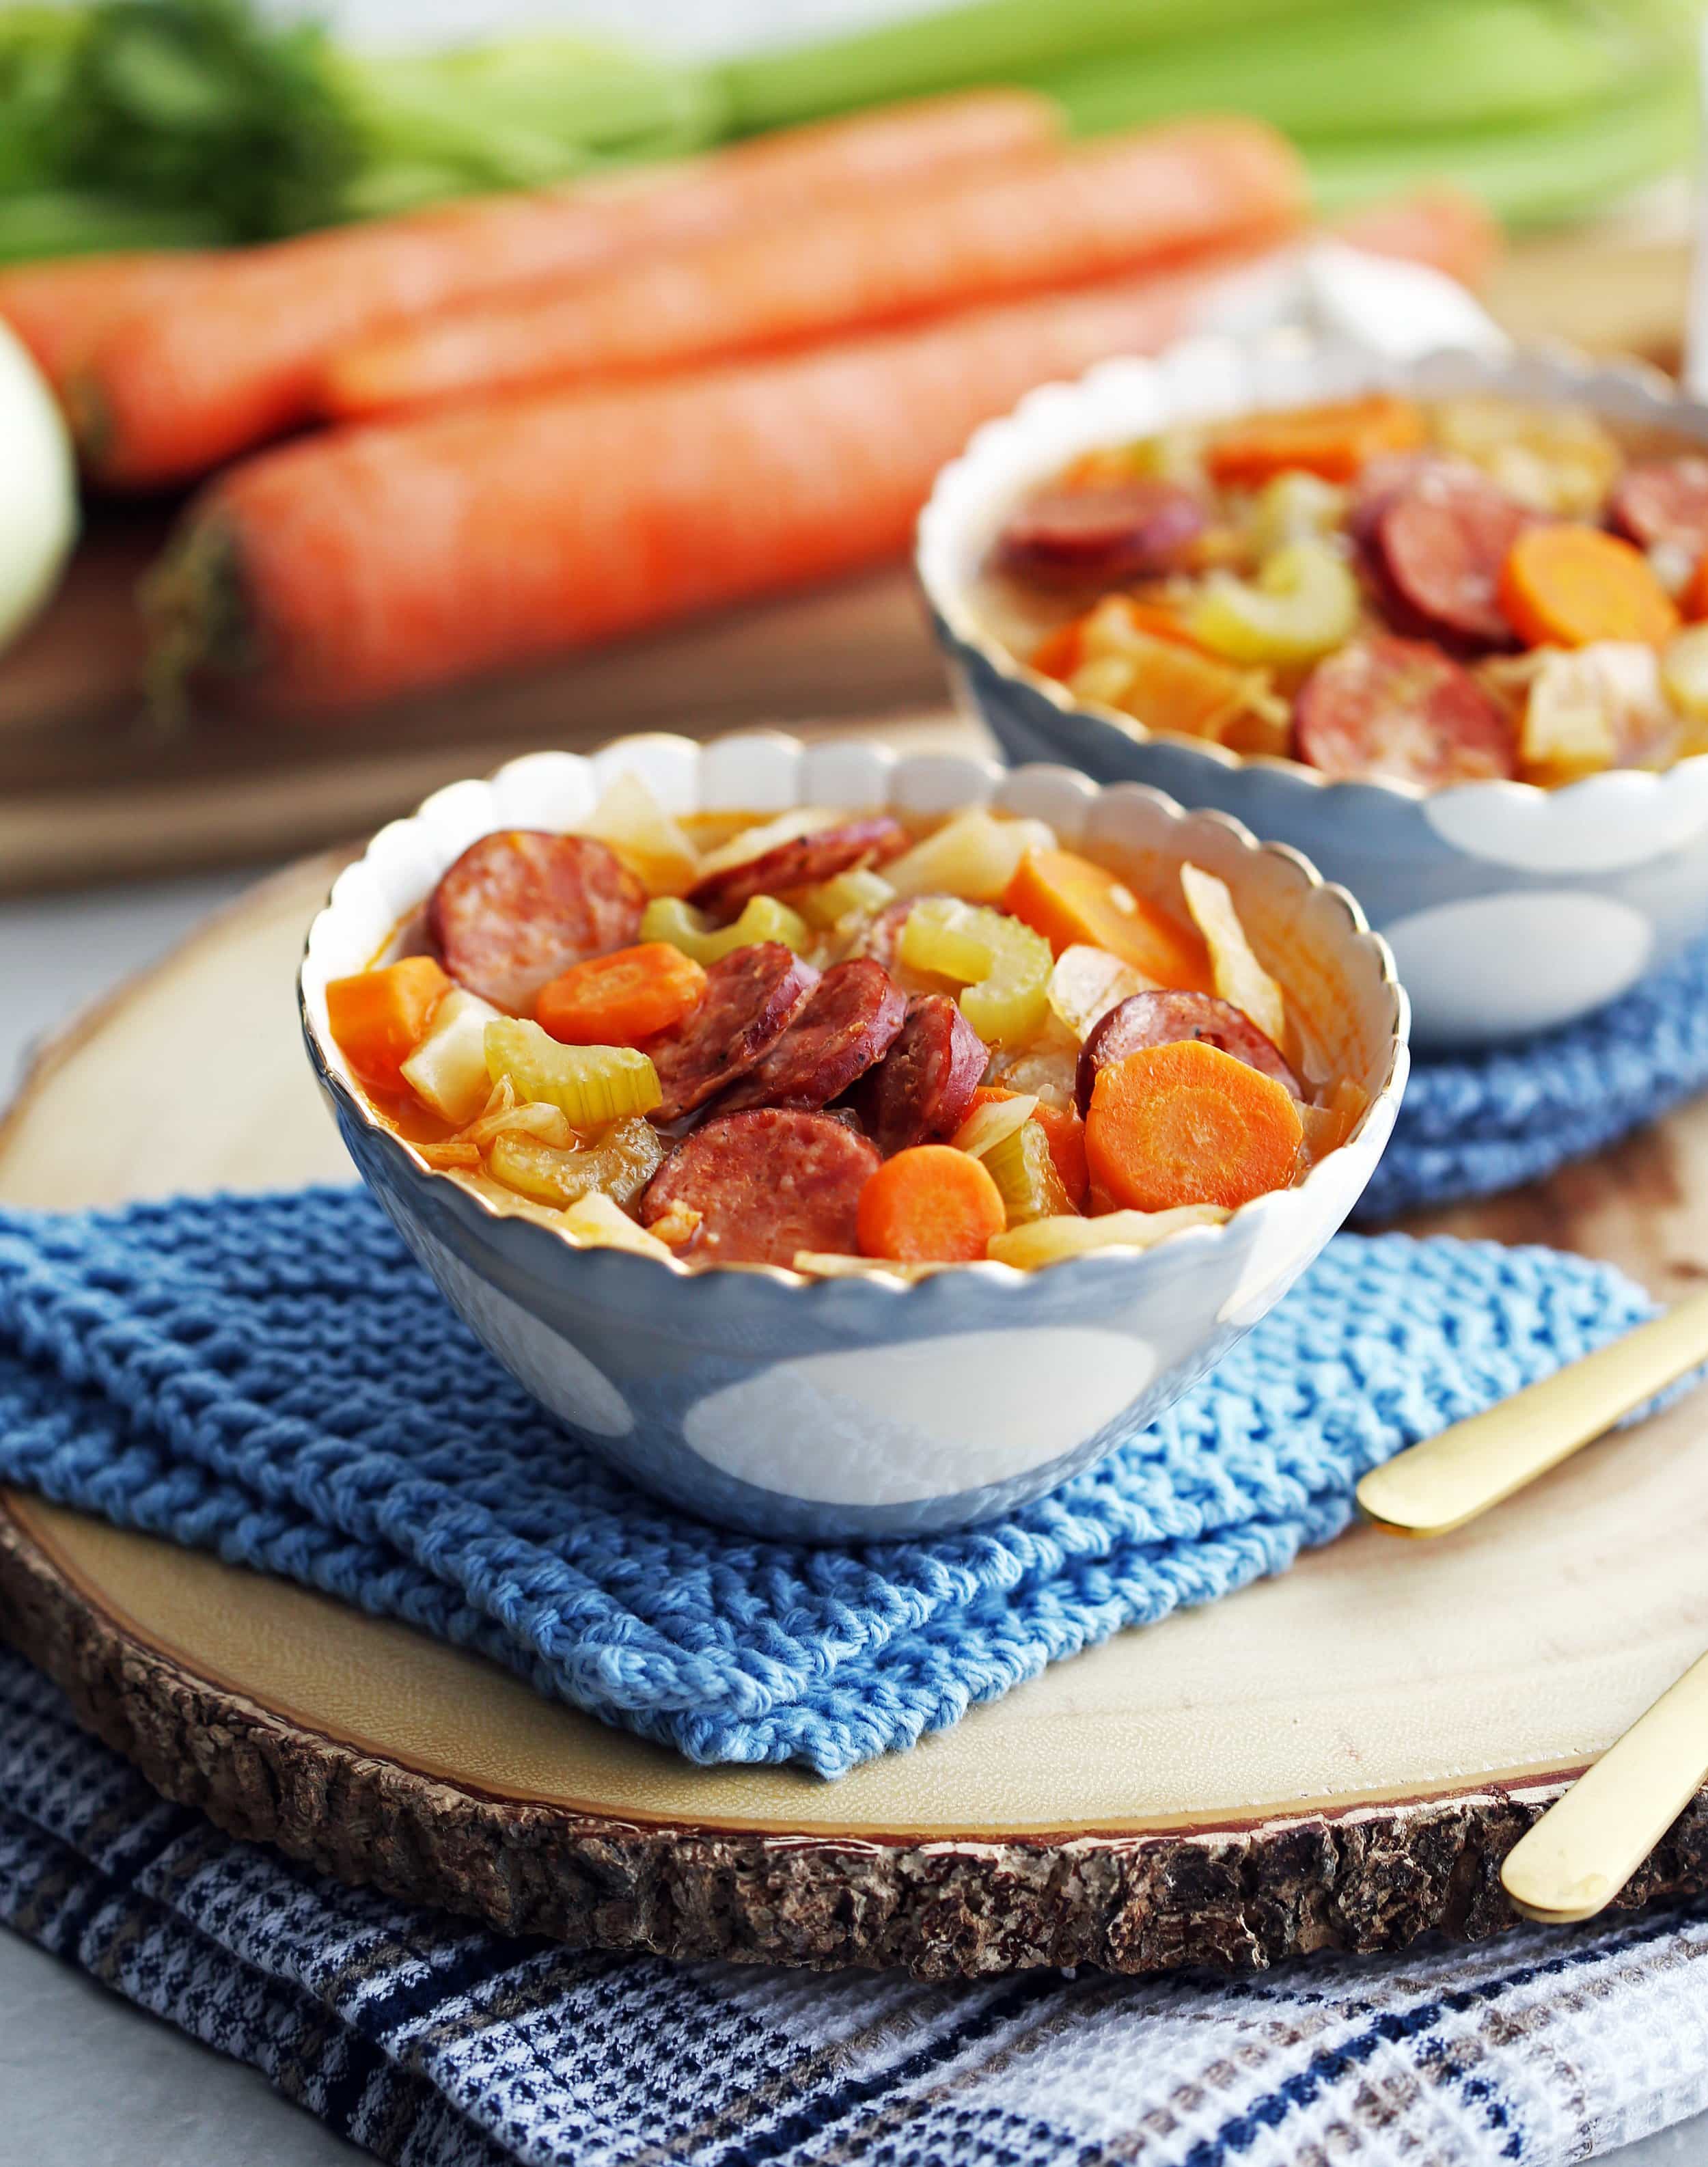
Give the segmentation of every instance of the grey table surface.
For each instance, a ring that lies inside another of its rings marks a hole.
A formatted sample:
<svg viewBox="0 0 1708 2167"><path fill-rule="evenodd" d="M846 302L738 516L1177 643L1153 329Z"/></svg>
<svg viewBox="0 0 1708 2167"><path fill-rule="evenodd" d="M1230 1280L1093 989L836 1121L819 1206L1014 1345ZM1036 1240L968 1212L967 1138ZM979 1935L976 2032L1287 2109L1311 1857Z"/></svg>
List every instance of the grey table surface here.
<svg viewBox="0 0 1708 2167"><path fill-rule="evenodd" d="M259 2074L231 2062L135 2009L68 1966L0 1930L0 2167L331 2167L366 2158L272 2090ZM160 954L201 917L254 877L232 875L0 903L0 1081L10 1082L30 1044L85 1002ZM1616 2155L1621 2167L1708 2167L1708 2115L1646 2138Z"/></svg>

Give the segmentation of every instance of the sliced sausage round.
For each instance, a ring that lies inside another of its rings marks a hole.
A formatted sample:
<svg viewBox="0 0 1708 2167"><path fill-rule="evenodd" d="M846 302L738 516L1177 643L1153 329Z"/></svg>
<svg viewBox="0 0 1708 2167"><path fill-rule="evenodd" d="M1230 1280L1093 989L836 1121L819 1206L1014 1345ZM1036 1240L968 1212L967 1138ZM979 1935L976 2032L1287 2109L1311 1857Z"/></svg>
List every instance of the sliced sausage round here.
<svg viewBox="0 0 1708 2167"><path fill-rule="evenodd" d="M1097 1072L1141 1049L1196 1040L1214 1046L1282 1084L1297 1101L1303 1095L1297 1078L1274 1043L1238 1007L1215 997L1198 993L1159 991L1129 996L1097 1020L1081 1047L1076 1077L1076 1099L1082 1116L1089 1108Z"/></svg>
<svg viewBox="0 0 1708 2167"><path fill-rule="evenodd" d="M854 958L834 964L819 978L780 1038L738 1084L720 1101L720 1111L760 1106L818 1110L838 1097L886 1053L902 1027L907 1003L880 964L870 958Z"/></svg>
<svg viewBox="0 0 1708 2167"><path fill-rule="evenodd" d="M726 1087L748 1074L780 1038L818 978L817 972L780 942L765 942L736 950L710 966L701 1000L681 1024L647 1044L664 1096L649 1118L664 1126L697 1109Z"/></svg>
<svg viewBox="0 0 1708 2167"><path fill-rule="evenodd" d="M1372 559L1388 612L1403 629L1434 633L1457 643L1481 647L1510 647L1515 637L1498 599L1500 574L1513 541L1536 517L1479 475L1459 469L1440 467L1425 471L1393 496L1374 520Z"/></svg>
<svg viewBox="0 0 1708 2167"><path fill-rule="evenodd" d="M910 1001L902 1027L886 1056L863 1079L854 1100L867 1131L886 1157L914 1145L939 1141L951 1136L965 1117L990 1061L988 1049L948 995L929 993Z"/></svg>
<svg viewBox="0 0 1708 2167"><path fill-rule="evenodd" d="M857 1253L856 1218L860 1190L880 1163L876 1147L846 1122L821 1112L775 1107L716 1115L682 1141L655 1175L641 1199L640 1217L649 1227L678 1208L700 1214L698 1227L677 1253L700 1263L791 1264L797 1252Z"/></svg>
<svg viewBox="0 0 1708 2167"><path fill-rule="evenodd" d="M689 891L688 900L695 906L729 918L736 915L746 902L762 894L774 895L829 880L857 867L883 863L908 847L910 838L898 822L887 815L873 815L820 829L777 845L759 855L706 877Z"/></svg>
<svg viewBox="0 0 1708 2167"><path fill-rule="evenodd" d="M1660 544L1686 554L1694 560L1708 552L1708 457L1686 456L1636 464L1626 469L1614 489L1609 508L1610 521L1616 530L1645 550Z"/></svg>
<svg viewBox="0 0 1708 2167"><path fill-rule="evenodd" d="M1008 520L997 539L997 559L1002 570L1036 583L1067 585L1160 576L1183 567L1209 522L1208 509L1197 494L1180 485L1155 479L1138 477L1101 485L1044 490L1025 501Z"/></svg>
<svg viewBox="0 0 1708 2167"><path fill-rule="evenodd" d="M1465 667L1429 642L1378 635L1352 642L1318 665L1302 688L1294 707L1295 747L1298 758L1336 780L1387 777L1433 788L1466 781L1510 778L1515 771L1516 749L1513 720L1497 700Z"/></svg>
<svg viewBox="0 0 1708 2167"><path fill-rule="evenodd" d="M1364 550L1373 548L1380 517L1399 496L1430 474L1442 472L1464 474L1475 473L1463 463L1450 461L1437 453L1425 452L1382 453L1366 463L1352 485L1346 525L1353 540Z"/></svg>
<svg viewBox="0 0 1708 2167"><path fill-rule="evenodd" d="M540 988L571 965L635 943L647 899L644 887L605 844L595 839L536 831L505 830L489 834L472 845L441 877L427 908L427 927L447 972L458 983L506 1010L529 1015Z"/></svg>

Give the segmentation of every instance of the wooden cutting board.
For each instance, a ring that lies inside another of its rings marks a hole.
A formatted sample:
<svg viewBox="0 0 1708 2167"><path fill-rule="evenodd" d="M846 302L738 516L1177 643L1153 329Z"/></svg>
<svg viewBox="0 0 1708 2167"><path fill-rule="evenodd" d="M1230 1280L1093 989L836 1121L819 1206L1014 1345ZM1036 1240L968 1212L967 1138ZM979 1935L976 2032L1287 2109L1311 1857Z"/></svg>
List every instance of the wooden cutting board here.
<svg viewBox="0 0 1708 2167"><path fill-rule="evenodd" d="M919 1745L828 1784L794 1770L701 1769L543 1698L486 1662L306 1592L17 1495L0 1496L0 1629L64 1686L82 1718L169 1795L326 1871L517 1930L685 1957L907 1966L935 1976L1085 1962L1136 1972L1198 1963L1256 1966L1314 1949L1391 1949L1432 1928L1473 1937L1508 1925L1499 1861L1542 1807L1708 1644L1708 1395L1595 1449L1476 1526L1429 1545L1357 1529L1274 1582L1112 1640ZM297 1043L291 984L304 931L336 861L305 863L258 890L75 1029L45 1057L0 1134L0 1201L40 1207L345 1178L350 1170ZM1497 1205L1451 1215L1456 1231L1552 1241L1613 1257L1664 1295L1708 1275L1708 1102L1615 1152ZM1708 1889L1708 1793L1631 1885L1629 1900Z"/></svg>
<svg viewBox="0 0 1708 2167"><path fill-rule="evenodd" d="M0 894L97 879L272 860L378 825L446 781L541 746L586 747L624 732L664 728L699 734L785 716L843 718L915 713L942 704L944 681L910 575L900 568L627 642L539 671L422 698L333 723L293 726L236 715L200 714L170 734L151 725L136 691L141 648L134 589L169 524L170 506L98 510L61 596L23 643L0 662ZM1596 351L1629 351L1670 364L1683 319L1685 257L1677 242L1628 225L1524 243L1502 267L1489 301L1518 336L1555 336Z"/></svg>

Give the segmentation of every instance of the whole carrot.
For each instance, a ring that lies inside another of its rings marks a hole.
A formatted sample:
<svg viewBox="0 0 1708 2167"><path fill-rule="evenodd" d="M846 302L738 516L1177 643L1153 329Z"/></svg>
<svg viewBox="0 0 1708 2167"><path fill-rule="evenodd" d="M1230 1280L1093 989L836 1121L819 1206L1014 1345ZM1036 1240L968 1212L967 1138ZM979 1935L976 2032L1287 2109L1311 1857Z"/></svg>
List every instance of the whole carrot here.
<svg viewBox="0 0 1708 2167"><path fill-rule="evenodd" d="M560 393L331 432L262 453L211 481L189 508L146 596L161 669L241 680L274 707L334 710L613 637L716 604L792 586L901 554L934 472L976 427L1036 383L1120 351L1155 347L1184 327L1211 280L1203 271L1071 299L1055 295L785 357L690 374L596 395Z"/></svg>
<svg viewBox="0 0 1708 2167"><path fill-rule="evenodd" d="M1010 172L951 175L909 194L903 217L886 201L840 204L579 282L505 296L382 333L331 358L321 381L321 405L333 416L354 419L542 385L668 371L713 359L893 323L1044 287L1061 287L1232 241L1266 239L1298 220L1304 201L1302 167L1285 139L1253 122L1211 119L1165 127L1068 151Z"/></svg>
<svg viewBox="0 0 1708 2167"><path fill-rule="evenodd" d="M210 484L191 507L151 584L149 603L160 671L245 687L272 707L330 713L657 625L696 610L880 563L902 554L935 473L975 429L1037 384L1118 353L1152 351L1193 328L1226 279L1261 257L1238 249L1180 269L968 312L928 326L588 396L562 393L331 433L264 453Z"/></svg>
<svg viewBox="0 0 1708 2167"><path fill-rule="evenodd" d="M572 278L662 248L698 241L806 205L906 188L944 172L1031 158L1056 140L1059 118L1050 102L1023 90L983 90L758 138L687 162L551 190L487 199L228 253L172 308L143 305L106 322L95 339L71 338L79 362L66 390L86 465L99 480L126 487L151 487L188 478L309 418L320 367L331 352L373 330L538 279Z"/></svg>

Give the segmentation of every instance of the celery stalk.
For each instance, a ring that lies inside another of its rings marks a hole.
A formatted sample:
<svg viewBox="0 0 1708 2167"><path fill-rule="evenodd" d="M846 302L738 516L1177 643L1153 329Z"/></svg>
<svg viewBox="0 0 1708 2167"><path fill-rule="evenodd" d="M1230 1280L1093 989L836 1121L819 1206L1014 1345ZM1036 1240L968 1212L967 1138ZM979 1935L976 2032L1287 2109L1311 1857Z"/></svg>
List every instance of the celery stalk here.
<svg viewBox="0 0 1708 2167"><path fill-rule="evenodd" d="M1588 108L1637 83L1655 57L1657 42L1618 19L1567 13L1541 0L1429 0L1402 8L1340 8L1263 24L1237 40L1189 36L1098 55L1094 61L1029 77L1061 102L1076 133L1093 133L1208 108L1249 112L1303 140L1494 126Z"/></svg>
<svg viewBox="0 0 1708 2167"><path fill-rule="evenodd" d="M737 57L720 71L734 128L741 133L782 125L874 103L984 83L1005 82L1115 48L1191 30L1203 36L1208 53L1224 51L1252 25L1295 11L1299 0L970 0L970 3L817 42Z"/></svg>
<svg viewBox="0 0 1708 2167"><path fill-rule="evenodd" d="M1319 202L1327 211L1399 192L1430 179L1451 179L1480 196L1506 223L1515 227L1541 225L1605 210L1620 194L1687 164L1695 151L1698 129L1695 81L1685 75L1661 82L1635 98L1530 128L1490 134L1473 132L1433 134L1410 139L1354 139L1307 146L1307 158Z"/></svg>

